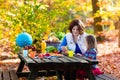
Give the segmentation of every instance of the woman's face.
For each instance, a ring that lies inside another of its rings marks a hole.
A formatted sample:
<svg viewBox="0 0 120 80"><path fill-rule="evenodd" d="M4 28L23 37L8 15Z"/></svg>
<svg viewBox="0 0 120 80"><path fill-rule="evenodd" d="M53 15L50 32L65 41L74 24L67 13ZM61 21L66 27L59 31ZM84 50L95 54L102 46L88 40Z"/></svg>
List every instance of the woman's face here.
<svg viewBox="0 0 120 80"><path fill-rule="evenodd" d="M79 31L77 26L74 26L72 29L72 33L74 36L78 36L79 35Z"/></svg>

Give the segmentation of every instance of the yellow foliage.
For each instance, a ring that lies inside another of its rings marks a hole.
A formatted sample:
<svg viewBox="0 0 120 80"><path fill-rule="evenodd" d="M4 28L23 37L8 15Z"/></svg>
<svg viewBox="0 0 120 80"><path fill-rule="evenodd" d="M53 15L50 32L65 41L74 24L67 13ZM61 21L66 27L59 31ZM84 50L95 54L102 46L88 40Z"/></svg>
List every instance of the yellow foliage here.
<svg viewBox="0 0 120 80"><path fill-rule="evenodd" d="M52 27L51 29L48 25L46 28L46 31L43 37L43 39L48 40L48 37L51 32Z"/></svg>
<svg viewBox="0 0 120 80"><path fill-rule="evenodd" d="M72 0L67 0L63 3L66 5L68 5L72 3Z"/></svg>
<svg viewBox="0 0 120 80"><path fill-rule="evenodd" d="M41 43L41 51L42 53L46 53L46 43L44 39Z"/></svg>
<svg viewBox="0 0 120 80"><path fill-rule="evenodd" d="M21 26L19 24L17 25L16 26L15 32L19 32L17 33L21 32Z"/></svg>
<svg viewBox="0 0 120 80"><path fill-rule="evenodd" d="M115 30L115 27L113 22L111 21L110 25L109 30Z"/></svg>
<svg viewBox="0 0 120 80"><path fill-rule="evenodd" d="M48 36L50 35L46 34L45 34L43 38L43 39L48 40Z"/></svg>
<svg viewBox="0 0 120 80"><path fill-rule="evenodd" d="M82 6L79 6L74 9L77 11L78 11L82 10Z"/></svg>
<svg viewBox="0 0 120 80"><path fill-rule="evenodd" d="M81 16L76 14L75 17L76 19L80 19L81 17Z"/></svg>

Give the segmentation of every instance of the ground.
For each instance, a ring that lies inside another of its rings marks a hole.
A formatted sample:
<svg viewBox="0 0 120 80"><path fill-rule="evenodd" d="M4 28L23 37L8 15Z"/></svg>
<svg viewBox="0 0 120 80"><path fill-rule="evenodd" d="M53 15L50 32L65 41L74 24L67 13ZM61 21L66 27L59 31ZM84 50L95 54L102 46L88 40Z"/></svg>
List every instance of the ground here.
<svg viewBox="0 0 120 80"><path fill-rule="evenodd" d="M106 73L108 73L120 78L120 65L119 67L120 63L120 48L118 46L118 31L111 31L106 33L105 34L106 40L103 42L98 42L98 53L97 58L100 62L98 65L101 69L103 71ZM9 54L9 57L8 54L12 53L9 51L11 51L9 47L0 46L1 49L5 49L3 50L1 50L0 53L1 53L0 56L1 54L0 60L1 58L0 63L0 70L4 70L13 69L17 70L17 68L19 64L20 60L18 59L17 55L14 55L12 58ZM24 70L28 70L26 66L25 65ZM7 55L8 57L5 56ZM114 34L112 33L114 32Z"/></svg>

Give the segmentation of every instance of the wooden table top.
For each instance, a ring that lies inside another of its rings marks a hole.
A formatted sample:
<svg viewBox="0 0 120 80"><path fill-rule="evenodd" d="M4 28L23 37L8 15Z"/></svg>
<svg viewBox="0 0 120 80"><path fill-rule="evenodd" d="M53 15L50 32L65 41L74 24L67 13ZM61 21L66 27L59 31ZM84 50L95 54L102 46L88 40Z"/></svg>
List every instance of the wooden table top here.
<svg viewBox="0 0 120 80"><path fill-rule="evenodd" d="M90 62L93 64L98 64L98 61L89 59L82 57L78 56L70 57L66 56L62 56L55 58L50 57L52 58L32 58L28 56L29 57L23 57L23 55L22 54L18 54L21 59L22 59L27 63L32 64L36 64L34 63L39 64L39 62L42 66L42 64L53 63L61 64L62 63L77 63L88 64Z"/></svg>

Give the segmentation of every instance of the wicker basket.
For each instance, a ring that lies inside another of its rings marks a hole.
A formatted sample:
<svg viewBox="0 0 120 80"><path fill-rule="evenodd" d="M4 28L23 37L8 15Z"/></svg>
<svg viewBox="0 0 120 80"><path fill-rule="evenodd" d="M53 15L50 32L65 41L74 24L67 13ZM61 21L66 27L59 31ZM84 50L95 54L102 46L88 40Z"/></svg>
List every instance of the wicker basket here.
<svg viewBox="0 0 120 80"><path fill-rule="evenodd" d="M46 41L47 46L54 46L55 48L59 48L58 47L61 42L54 42Z"/></svg>

